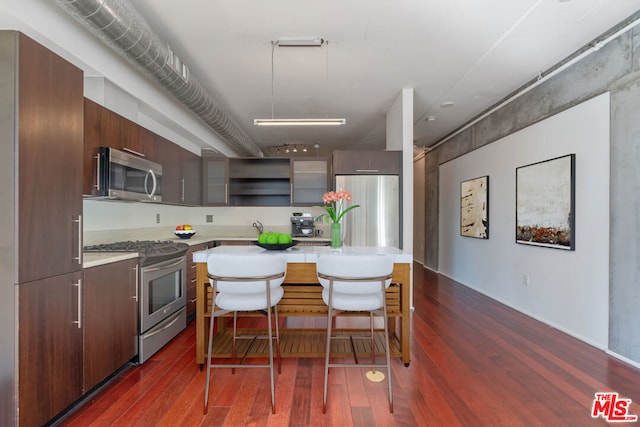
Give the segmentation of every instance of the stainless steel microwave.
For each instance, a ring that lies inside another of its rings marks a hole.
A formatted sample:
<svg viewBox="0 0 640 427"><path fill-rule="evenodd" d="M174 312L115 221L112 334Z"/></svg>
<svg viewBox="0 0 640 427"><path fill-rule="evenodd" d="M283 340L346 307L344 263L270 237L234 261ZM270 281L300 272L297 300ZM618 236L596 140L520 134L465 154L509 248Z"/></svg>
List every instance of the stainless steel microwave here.
<svg viewBox="0 0 640 427"><path fill-rule="evenodd" d="M107 147L100 147L97 162L97 190L98 196L116 199L138 201L162 202L162 165L148 160L134 154Z"/></svg>

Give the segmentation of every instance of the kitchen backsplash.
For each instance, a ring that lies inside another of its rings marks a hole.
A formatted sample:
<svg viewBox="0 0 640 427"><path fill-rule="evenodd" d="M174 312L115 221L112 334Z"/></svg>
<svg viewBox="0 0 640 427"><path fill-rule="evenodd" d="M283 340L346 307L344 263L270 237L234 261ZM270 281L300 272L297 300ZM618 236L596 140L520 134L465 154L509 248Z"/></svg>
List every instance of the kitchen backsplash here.
<svg viewBox="0 0 640 427"><path fill-rule="evenodd" d="M134 202L111 201L91 199L84 199L84 241L86 245L104 241L110 236L117 240L122 238L117 235L135 232L136 238L165 239L174 237L172 233L175 226L188 223L200 232L232 237L240 237L251 235L254 231L252 224L258 219L264 226L265 230L290 232L290 217L293 212L308 212L315 216L324 213L323 209L304 207L190 207ZM318 222L315 226L325 229L325 225ZM212 215L212 222L207 222L207 215Z"/></svg>

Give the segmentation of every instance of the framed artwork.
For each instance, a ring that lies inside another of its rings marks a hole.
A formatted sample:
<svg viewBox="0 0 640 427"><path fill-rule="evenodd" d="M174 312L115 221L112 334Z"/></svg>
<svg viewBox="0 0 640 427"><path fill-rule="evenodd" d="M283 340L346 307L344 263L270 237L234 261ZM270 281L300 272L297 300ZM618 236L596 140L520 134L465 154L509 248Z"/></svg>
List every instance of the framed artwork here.
<svg viewBox="0 0 640 427"><path fill-rule="evenodd" d="M516 168L516 243L568 250L575 250L575 153L560 157Z"/></svg>
<svg viewBox="0 0 640 427"><path fill-rule="evenodd" d="M483 176L476 178L461 182L460 189L460 236L484 239L489 239L489 176Z"/></svg>

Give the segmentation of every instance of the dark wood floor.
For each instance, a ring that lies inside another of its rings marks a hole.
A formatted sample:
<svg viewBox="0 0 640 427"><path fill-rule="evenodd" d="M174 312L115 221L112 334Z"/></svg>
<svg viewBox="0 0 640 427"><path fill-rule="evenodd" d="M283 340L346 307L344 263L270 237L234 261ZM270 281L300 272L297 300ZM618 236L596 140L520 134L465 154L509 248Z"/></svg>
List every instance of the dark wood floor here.
<svg viewBox="0 0 640 427"><path fill-rule="evenodd" d="M640 370L609 356L605 353L506 307L461 285L426 270L416 264L414 272L415 288L414 297L415 311L412 316L412 363L406 368L397 357L393 362L394 414L388 413L386 383L372 383L364 377L365 369L334 369L331 374L327 414L322 414L323 358L283 358L282 373L276 380L276 415L271 415L267 371L262 369L236 370L235 376L225 369L213 370L209 415L202 415L205 374L194 362L195 329L194 324L143 365L128 370L61 423L65 426L308 426L567 426L606 425L604 420L590 417L595 392L614 391L633 401L629 413L640 415ZM324 318L287 319L285 326L296 327L306 326L324 327Z"/></svg>

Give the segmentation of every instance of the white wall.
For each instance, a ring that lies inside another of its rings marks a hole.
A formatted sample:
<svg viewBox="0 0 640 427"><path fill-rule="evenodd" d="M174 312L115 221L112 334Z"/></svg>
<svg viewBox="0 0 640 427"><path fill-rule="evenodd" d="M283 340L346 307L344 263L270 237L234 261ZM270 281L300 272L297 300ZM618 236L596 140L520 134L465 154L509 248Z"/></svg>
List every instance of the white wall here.
<svg viewBox="0 0 640 427"><path fill-rule="evenodd" d="M440 166L439 173L439 268L441 273L531 316L602 349L608 346L609 241L609 94L606 93ZM517 167L565 155L576 153L576 174L575 251L569 251L515 244L515 171ZM489 174L489 240L460 237L460 181ZM525 274L529 276L529 284L525 286L522 281Z"/></svg>
<svg viewBox="0 0 640 427"><path fill-rule="evenodd" d="M411 254L413 247L413 159L413 88L403 88L387 113L386 120L386 149L392 151L402 151L402 231L402 249Z"/></svg>

